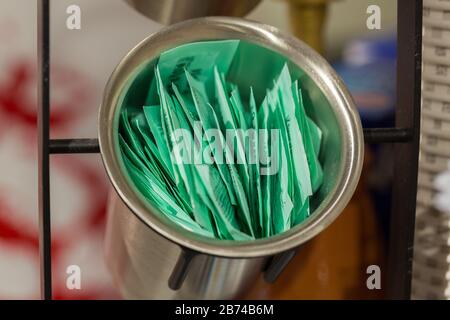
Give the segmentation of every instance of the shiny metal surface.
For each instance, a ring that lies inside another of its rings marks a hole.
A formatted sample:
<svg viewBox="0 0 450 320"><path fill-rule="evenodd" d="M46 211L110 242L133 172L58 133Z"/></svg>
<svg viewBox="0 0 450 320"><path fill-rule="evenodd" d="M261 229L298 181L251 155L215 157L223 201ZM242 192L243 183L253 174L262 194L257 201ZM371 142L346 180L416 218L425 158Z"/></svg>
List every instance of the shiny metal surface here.
<svg viewBox="0 0 450 320"><path fill-rule="evenodd" d="M130 299L230 299L239 295L254 282L265 260L264 258L236 259L219 258L208 255L199 255L195 257L181 289L176 291L169 289L167 282L181 252L180 248L162 237L148 227L132 214L116 194L112 193L109 201L106 237L106 261L115 282L124 297Z"/></svg>
<svg viewBox="0 0 450 320"><path fill-rule="evenodd" d="M315 236L336 219L350 199L356 187L361 172L364 146L361 124L352 99L341 81L326 61L298 39L284 34L272 27L236 18L213 17L191 20L168 27L144 40L124 58L113 73L106 87L99 117L99 141L104 165L117 194L113 194L109 211L106 246L107 261L119 287L127 297L164 298L223 298L235 296L245 287L245 279L253 279L259 272L265 257L294 248ZM188 232L172 224L143 199L135 189L124 172L121 159L117 152L118 112L125 94L138 74L164 50L189 42L214 39L240 39L257 44L290 58L304 91L308 92L314 107L312 116L324 132L321 158L326 179L316 198L319 204L308 220L284 233L270 238L244 242L236 242L205 238ZM180 245L202 254L197 257L182 288L176 292L167 289L167 280L180 253ZM129 209L117 204L117 195Z"/></svg>
<svg viewBox="0 0 450 320"><path fill-rule="evenodd" d="M222 16L243 17L259 4L260 0L173 0L126 0L132 7L146 16L158 22L166 25L190 19L209 16Z"/></svg>

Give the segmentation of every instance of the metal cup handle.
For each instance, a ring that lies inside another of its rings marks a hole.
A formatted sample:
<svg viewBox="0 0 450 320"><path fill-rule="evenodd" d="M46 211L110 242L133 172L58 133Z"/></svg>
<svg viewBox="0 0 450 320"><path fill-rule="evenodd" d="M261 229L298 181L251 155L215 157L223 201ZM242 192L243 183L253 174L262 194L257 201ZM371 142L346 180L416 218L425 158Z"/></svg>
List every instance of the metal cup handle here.
<svg viewBox="0 0 450 320"><path fill-rule="evenodd" d="M181 288L186 277L189 271L190 266L193 259L198 253L194 251L190 250L186 248L182 248L176 264L169 278L168 283L169 288L175 291ZM296 255L298 253L299 247L291 250L283 252L272 257L264 271L264 280L269 283L274 283L278 278L290 262Z"/></svg>
<svg viewBox="0 0 450 320"><path fill-rule="evenodd" d="M264 272L264 280L269 283L275 282L286 267L295 256L300 248L294 248L294 249L283 252L276 255L272 257L267 266Z"/></svg>
<svg viewBox="0 0 450 320"><path fill-rule="evenodd" d="M169 288L175 291L180 289L186 277L193 259L198 253L183 247L180 249L182 250L174 268L168 280L168 284Z"/></svg>

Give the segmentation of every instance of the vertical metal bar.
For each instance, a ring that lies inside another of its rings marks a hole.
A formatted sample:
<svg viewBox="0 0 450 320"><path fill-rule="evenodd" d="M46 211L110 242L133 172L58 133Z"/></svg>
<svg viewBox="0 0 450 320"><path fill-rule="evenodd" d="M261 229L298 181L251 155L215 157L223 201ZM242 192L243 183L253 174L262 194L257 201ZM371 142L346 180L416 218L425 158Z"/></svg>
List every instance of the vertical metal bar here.
<svg viewBox="0 0 450 320"><path fill-rule="evenodd" d="M38 66L39 70L38 91L38 164L39 177L38 181L39 205L39 242L40 258L41 292L41 299L50 300L52 298L51 259L51 233L50 210L50 179L49 156L49 137L50 89L50 0L39 0L38 5Z"/></svg>
<svg viewBox="0 0 450 320"><path fill-rule="evenodd" d="M397 98L396 127L412 127L412 139L410 143L396 145L394 171L395 175L393 185L393 203L391 216L388 264L388 299L410 299L413 249L416 201L420 126L421 80L422 28L422 0L398 0L398 22L397 33L398 41L397 78Z"/></svg>

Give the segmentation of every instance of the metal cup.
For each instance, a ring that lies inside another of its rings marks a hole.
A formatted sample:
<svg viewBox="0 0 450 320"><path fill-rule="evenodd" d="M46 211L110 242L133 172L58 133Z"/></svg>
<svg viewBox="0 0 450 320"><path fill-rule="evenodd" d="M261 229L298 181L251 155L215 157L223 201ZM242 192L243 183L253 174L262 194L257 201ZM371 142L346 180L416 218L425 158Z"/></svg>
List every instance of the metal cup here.
<svg viewBox="0 0 450 320"><path fill-rule="evenodd" d="M242 17L249 13L254 7L259 4L260 0L174 0L125 0L135 9L151 19L166 25L190 19L208 16L221 16Z"/></svg>
<svg viewBox="0 0 450 320"><path fill-rule="evenodd" d="M107 172L115 190L111 194L108 210L108 218L106 236L106 255L107 263L118 287L126 298L155 298L224 299L236 297L252 283L270 261L276 266L280 259L270 259L290 252L319 233L339 216L354 192L361 172L364 147L362 129L359 117L350 95L340 79L324 59L300 40L282 33L273 27L236 18L214 17L196 19L176 24L148 37L126 55L113 73L106 87L99 117L99 138L102 157ZM270 238L241 242L212 239L188 232L172 223L147 202L136 190L126 174L118 148L118 118L123 99L132 85L138 81L140 73L165 50L190 42L218 39L239 39L253 43L287 57L301 75L300 82L304 92L308 94L314 106L313 118L323 131L322 149L320 157L323 165L325 181L315 197L317 205L308 219L290 230Z"/></svg>

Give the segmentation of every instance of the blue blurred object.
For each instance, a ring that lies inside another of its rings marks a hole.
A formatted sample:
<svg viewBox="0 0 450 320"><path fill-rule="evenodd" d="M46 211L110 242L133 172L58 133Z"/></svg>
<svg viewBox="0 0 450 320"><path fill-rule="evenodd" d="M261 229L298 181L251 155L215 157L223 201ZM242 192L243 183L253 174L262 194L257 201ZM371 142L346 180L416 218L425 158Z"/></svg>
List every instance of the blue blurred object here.
<svg viewBox="0 0 450 320"><path fill-rule="evenodd" d="M396 87L396 61L397 57L396 40L395 36L381 39L359 39L348 44L344 50L342 60L333 65L349 89L355 101L361 117L362 123L365 128L378 127L394 127L395 119ZM391 185L393 173L391 145L370 145L369 148L374 156L368 183L379 222L382 227L383 233L387 241L389 233L389 216L391 205Z"/></svg>
<svg viewBox="0 0 450 320"><path fill-rule="evenodd" d="M338 62L334 66L337 71L343 79L353 96L361 116L364 127L376 127L389 126L393 125L394 119L396 84L396 39L391 37L384 39L364 39L353 41L345 48L342 61Z"/></svg>

